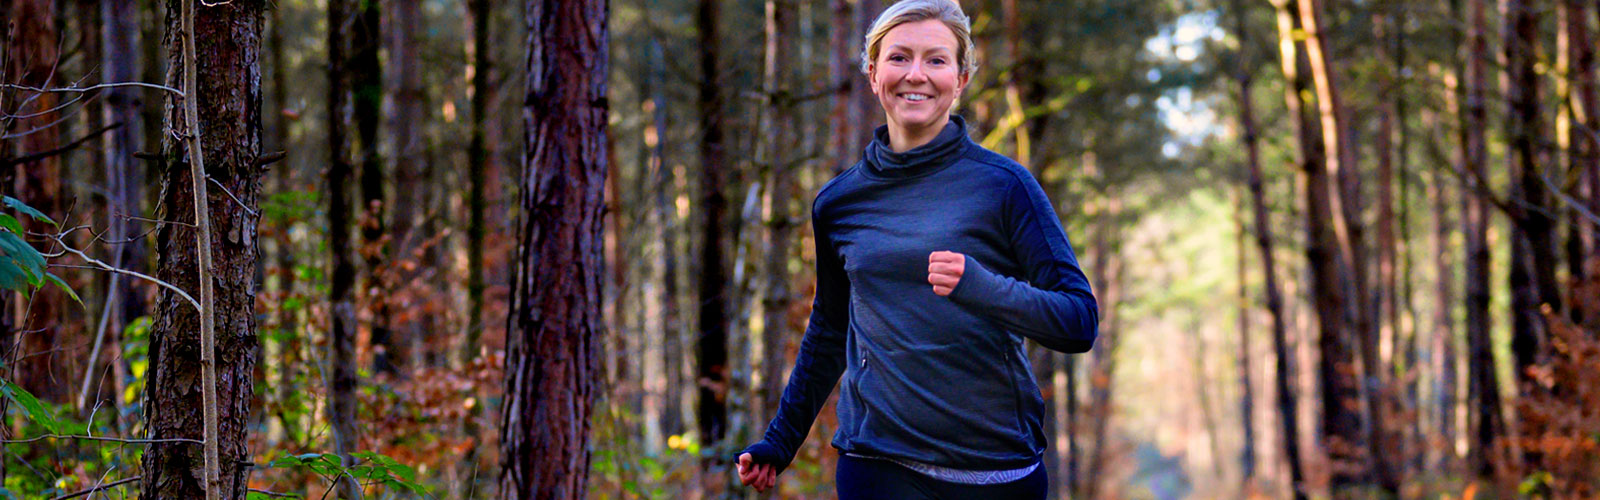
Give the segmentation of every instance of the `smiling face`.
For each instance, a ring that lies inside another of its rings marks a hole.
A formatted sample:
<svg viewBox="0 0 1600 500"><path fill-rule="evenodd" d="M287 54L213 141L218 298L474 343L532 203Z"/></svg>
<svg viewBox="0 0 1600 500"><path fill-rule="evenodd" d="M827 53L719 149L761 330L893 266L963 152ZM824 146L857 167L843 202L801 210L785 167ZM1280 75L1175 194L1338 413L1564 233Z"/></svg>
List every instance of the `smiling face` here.
<svg viewBox="0 0 1600 500"><path fill-rule="evenodd" d="M898 25L887 32L882 39L878 55L868 68L871 86L885 112L891 137L911 139L915 143L919 137L925 142L937 134L948 120L949 110L968 82L969 75L963 74L958 59L958 41L954 33L939 20L930 19ZM896 150L907 149L896 143Z"/></svg>

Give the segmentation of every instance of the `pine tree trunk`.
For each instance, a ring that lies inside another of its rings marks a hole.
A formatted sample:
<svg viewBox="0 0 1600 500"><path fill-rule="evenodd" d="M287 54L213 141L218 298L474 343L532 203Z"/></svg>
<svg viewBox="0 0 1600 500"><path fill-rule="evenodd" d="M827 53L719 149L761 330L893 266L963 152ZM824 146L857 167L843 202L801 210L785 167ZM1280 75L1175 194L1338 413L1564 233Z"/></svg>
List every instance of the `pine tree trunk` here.
<svg viewBox="0 0 1600 500"><path fill-rule="evenodd" d="M1251 94L1252 74L1241 53L1241 61L1234 75L1239 87L1240 118L1247 149L1248 178L1254 217L1254 237L1257 249L1261 257L1267 308L1272 318L1272 334L1275 359L1275 375L1276 405L1281 426L1280 432L1290 479L1290 489L1295 500L1303 500L1309 496L1299 446L1298 401L1292 386L1289 368L1293 355L1288 346L1287 327L1283 297L1278 286L1273 239L1265 199L1264 181L1259 158L1259 140ZM1239 0L1234 0L1232 4L1236 13L1241 39L1248 39L1244 25L1244 14ZM1285 12L1280 8L1278 20L1280 29L1286 28ZM1284 68L1289 68L1294 54L1284 54ZM1297 104L1291 98L1290 105Z"/></svg>
<svg viewBox="0 0 1600 500"><path fill-rule="evenodd" d="M768 101L765 154L768 181L767 200L768 205L767 244L763 306L763 379L761 415L755 422L764 422L776 415L786 379L782 376L788 359L784 346L792 336L789 323L791 297L788 268L794 224L790 206L796 190L791 164L796 163L789 152L794 150L795 138L790 126L794 119L791 84L793 72L791 61L795 45L793 38L795 7L793 0L766 0L766 38L764 64L764 84Z"/></svg>
<svg viewBox="0 0 1600 500"><path fill-rule="evenodd" d="M382 45L380 2L367 0L359 2L350 27L350 68L353 115L358 134L357 148L354 156L360 163L360 188L361 204L358 209L362 215L358 220L361 229L362 245L358 253L362 256L366 266L365 280L360 294L371 311L370 337L372 357L372 373L394 375L400 358L391 337L388 302L391 291L383 275L389 255L385 232L387 207L383 191L384 175L378 137L383 96L383 72L378 54Z"/></svg>
<svg viewBox="0 0 1600 500"><path fill-rule="evenodd" d="M140 149L144 133L141 111L143 92L132 88L107 89L104 123L121 125L108 132L104 159L108 194L115 199L114 208L109 216L107 239L127 242L112 246L112 261L118 262L121 268L145 272L144 260L147 253L143 239L129 241L139 230L139 225L123 216L143 216L142 204L145 182L144 163L132 155ZM140 76L139 43L135 5L124 1L101 0L103 24L100 35L105 49L102 65L106 81L136 81ZM124 277L115 280L110 294L116 298L104 330L108 343L101 357L114 364L120 364L120 334L127 323L144 314L144 303L133 280ZM112 402L120 401L119 392L114 392Z"/></svg>
<svg viewBox="0 0 1600 500"><path fill-rule="evenodd" d="M355 370L356 313L352 295L355 287L355 270L350 239L352 227L352 211L349 185L354 169L348 140L350 83L347 32L350 0L327 0L328 21L327 48L329 89L327 93L329 165L327 171L328 195L328 245L331 273L329 288L330 320L327 342L329 347L328 364L331 373L328 378L329 420L332 428L333 446L345 466L353 465L351 454L359 441L357 434L355 393L358 382ZM353 479L339 479L337 483L341 497L349 500L361 496Z"/></svg>
<svg viewBox="0 0 1600 500"><path fill-rule="evenodd" d="M725 263L723 229L726 222L727 203L724 191L724 181L729 170L724 155L724 102L720 78L719 0L699 0L696 13L701 77L698 88L698 101L701 136L699 151L702 166L700 202L702 238L699 263L699 323L697 343L697 416L702 443L713 443L721 440L726 431L727 407L725 400L728 388L728 272Z"/></svg>
<svg viewBox="0 0 1600 500"><path fill-rule="evenodd" d="M473 26L473 63L471 113L472 119L468 151L469 219L467 232L468 248L468 285L467 338L461 354L462 364L468 364L479 355L479 342L484 326L482 315L483 308L484 278L483 241L485 236L486 186L485 174L489 160L485 144L486 115L489 95L489 72L492 60L488 53L490 49L489 43L490 15L488 0L469 0L468 4Z"/></svg>
<svg viewBox="0 0 1600 500"><path fill-rule="evenodd" d="M1551 215L1554 211L1543 177L1546 156L1537 141L1546 136L1540 109L1540 76L1536 68L1540 56L1537 6L1525 0L1507 0L1506 8L1504 51L1507 63L1507 137L1510 143L1509 162L1512 169L1512 195L1524 203L1511 203L1514 224L1510 280L1512 298L1514 373L1520 387L1529 387L1533 382L1529 369L1542 362L1547 329L1540 308L1547 304L1555 311L1560 311L1560 299L1555 280L1555 222Z"/></svg>
<svg viewBox="0 0 1600 500"><path fill-rule="evenodd" d="M58 352L59 322L59 301L56 294L40 294L25 302L26 313L20 318L15 360L18 384L42 400L65 401L72 377L61 367L67 357ZM5 58L5 83L43 88L68 86L57 72L59 45L56 16L50 0L14 0L8 11L12 39ZM54 150L59 146L61 112L52 111L60 101L56 93L34 94L7 90L17 102L8 108L20 116L37 115L11 120L6 134L20 134L38 130L14 140L17 156ZM62 213L61 156L53 156L16 165L15 185L5 187L7 193L22 200L42 212L53 215ZM57 229L39 220L24 220L25 231L41 233L53 232ZM31 104L17 107L23 99L32 99Z"/></svg>
<svg viewBox="0 0 1600 500"><path fill-rule="evenodd" d="M194 66L199 84L195 94L206 172L212 182L207 201L212 237L214 299L217 413L221 498L245 498L251 456L246 441L257 342L254 295L257 252L257 215L260 179L263 169L260 165L261 102L258 61L263 2L237 1L217 6L197 6L194 38L202 40ZM164 288L159 296L149 347L149 367L143 405L150 438L202 438L200 318L190 303ZM143 498L197 498L205 496L201 471L202 445L190 443L150 443L142 461ZM166 224L157 229L158 278L187 290L198 289L199 258L194 229L183 225ZM195 219L194 188L183 144L168 136L161 151L167 165L162 175L164 219L192 225ZM168 36L169 87L180 88L182 36ZM167 28L170 33L181 33L179 0L167 1ZM182 127L181 99L173 98L167 103L168 126Z"/></svg>
<svg viewBox="0 0 1600 500"><path fill-rule="evenodd" d="M521 218L517 235L518 252L507 336L504 400L502 407L500 497L507 499L584 498L588 476L590 415L596 393L598 369L597 354L603 327L601 311L603 264L601 251L603 195L608 159L606 84L609 66L606 1L556 2L529 0L524 3L527 38L527 73L523 114L526 146L520 178Z"/></svg>
<svg viewBox="0 0 1600 500"><path fill-rule="evenodd" d="M1312 271L1312 295L1318 319L1318 341L1322 354L1317 373L1321 381L1323 418L1320 433L1333 463L1332 486L1336 492L1355 485L1360 482L1362 434L1361 419L1357 412L1359 395L1350 338L1354 331L1345 320L1349 305L1340 273L1348 267L1333 225L1329 220L1335 213L1327 164L1326 140L1319 128L1317 113L1303 102L1302 96L1308 93L1307 71L1310 57L1298 49L1303 44L1279 43L1285 52L1281 61L1286 79L1292 83L1285 90L1289 113L1298 118L1301 149L1301 183L1306 199L1307 240L1305 252ZM1273 0L1278 10L1279 40L1292 40L1300 22L1290 13L1287 0ZM1321 126L1334 126L1331 120L1323 118Z"/></svg>
<svg viewBox="0 0 1600 500"><path fill-rule="evenodd" d="M425 178L425 146L422 135L425 117L423 109L424 92L418 55L419 0L398 0L391 3L391 26L389 58L393 67L391 85L394 111L389 124L393 139L395 191L392 217L388 230L402 242L393 246L395 256L404 260L420 260L423 256L417 253L418 244L434 236L429 232L420 231L420 218L428 216L424 200L424 191L429 188ZM434 351L436 341L432 338L439 327L432 314L416 314L406 318L403 324L390 325L410 340L405 343L413 346L408 357L412 367L438 366L438 357ZM418 294L429 292L432 285L407 280L410 284L399 288L413 288L401 293L410 300L418 300ZM399 303L404 310L421 304L415 302Z"/></svg>
<svg viewBox="0 0 1600 500"><path fill-rule="evenodd" d="M1486 69L1489 58L1485 14L1487 0L1468 0L1470 35L1464 55L1466 84L1461 132L1465 151L1467 175L1463 185L1465 248L1466 324L1469 348L1469 405L1473 410L1469 417L1469 426L1473 434L1469 447L1470 469L1480 478L1490 478L1494 472L1494 441L1505 433L1494 354L1489 336L1490 274L1490 249L1488 245L1489 214L1488 187L1476 182L1487 177L1487 149L1485 131L1487 124Z"/></svg>
<svg viewBox="0 0 1600 500"><path fill-rule="evenodd" d="M862 38L855 36L853 19L856 14L856 2L849 0L830 0L832 19L829 42L830 51L829 62L829 78L835 89L829 121L832 130L830 151L832 156L830 163L832 172L836 175L853 165L859 159L861 134L857 126L858 120L851 120L852 104L854 100L854 89L860 85L859 56L857 48Z"/></svg>

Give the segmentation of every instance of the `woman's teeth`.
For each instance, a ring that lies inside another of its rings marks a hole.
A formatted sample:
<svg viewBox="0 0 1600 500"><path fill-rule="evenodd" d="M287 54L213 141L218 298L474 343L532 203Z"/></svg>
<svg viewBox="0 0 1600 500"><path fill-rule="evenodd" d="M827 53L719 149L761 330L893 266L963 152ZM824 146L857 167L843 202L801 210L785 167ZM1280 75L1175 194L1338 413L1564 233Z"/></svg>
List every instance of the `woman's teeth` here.
<svg viewBox="0 0 1600 500"><path fill-rule="evenodd" d="M914 102L918 102L930 99L930 97L926 95L922 94L904 94L903 96L906 100Z"/></svg>

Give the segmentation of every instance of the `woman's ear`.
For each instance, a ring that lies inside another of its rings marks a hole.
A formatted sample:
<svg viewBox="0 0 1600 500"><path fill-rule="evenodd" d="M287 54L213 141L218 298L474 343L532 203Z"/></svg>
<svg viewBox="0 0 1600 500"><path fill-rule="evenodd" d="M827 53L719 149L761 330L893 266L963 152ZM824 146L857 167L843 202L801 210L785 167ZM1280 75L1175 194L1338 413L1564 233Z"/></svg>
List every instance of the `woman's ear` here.
<svg viewBox="0 0 1600 500"><path fill-rule="evenodd" d="M963 71L958 77L958 83L955 94L955 100L959 101L963 93L965 88L969 82L971 74Z"/></svg>
<svg viewBox="0 0 1600 500"><path fill-rule="evenodd" d="M867 75L869 80L870 89L875 96L879 90L879 84L876 75L876 66L875 62L868 62L868 71Z"/></svg>

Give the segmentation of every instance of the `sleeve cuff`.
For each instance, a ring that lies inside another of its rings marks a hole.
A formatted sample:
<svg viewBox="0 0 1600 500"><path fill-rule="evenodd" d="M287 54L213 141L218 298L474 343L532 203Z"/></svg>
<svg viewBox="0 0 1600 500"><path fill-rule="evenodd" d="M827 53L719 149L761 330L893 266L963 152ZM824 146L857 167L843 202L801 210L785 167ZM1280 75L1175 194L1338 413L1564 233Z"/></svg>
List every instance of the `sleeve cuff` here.
<svg viewBox="0 0 1600 500"><path fill-rule="evenodd" d="M983 304L983 298L988 296L995 291L998 285L996 280L1001 278L989 271L974 258L969 255L964 255L965 261L962 275L958 282L949 295L950 299L967 304Z"/></svg>
<svg viewBox="0 0 1600 500"><path fill-rule="evenodd" d="M752 454L752 462L758 464L766 464L775 466L778 473L783 472L792 459L786 456L775 446L765 441L761 441L751 445L740 452L739 455L746 453ZM737 454L734 461L737 462Z"/></svg>

